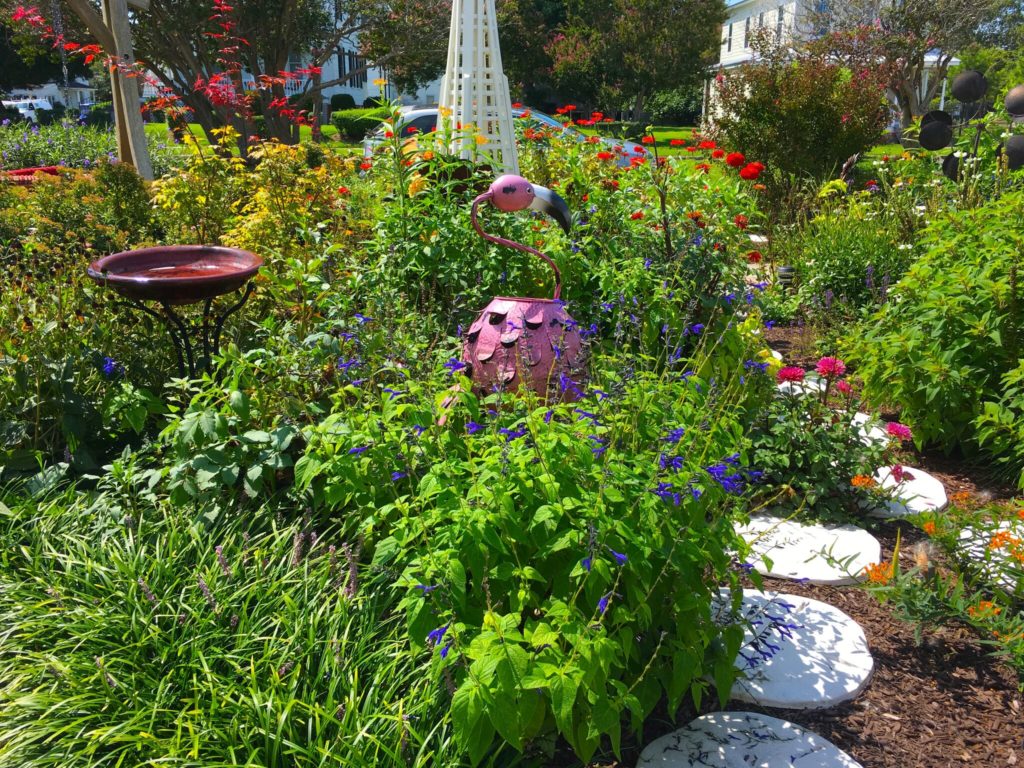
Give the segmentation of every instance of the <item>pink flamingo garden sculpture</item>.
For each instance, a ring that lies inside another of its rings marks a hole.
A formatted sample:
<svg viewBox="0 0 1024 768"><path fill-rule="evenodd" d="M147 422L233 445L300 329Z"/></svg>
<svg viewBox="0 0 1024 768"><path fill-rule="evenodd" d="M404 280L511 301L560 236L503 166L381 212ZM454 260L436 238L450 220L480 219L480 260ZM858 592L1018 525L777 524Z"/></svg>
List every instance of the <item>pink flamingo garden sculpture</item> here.
<svg viewBox="0 0 1024 768"><path fill-rule="evenodd" d="M492 183L488 190L473 200L471 218L475 230L488 241L538 256L551 267L556 278L553 299L513 297L495 297L484 309L470 327L464 340L463 359L476 391L482 396L498 390L513 391L524 385L546 401L573 401L582 396L581 388L584 369L584 349L576 323L565 310L561 299L561 273L550 258L534 248L486 233L477 221L480 203L489 202L500 211L510 212L528 209L540 211L550 216L568 233L571 227L571 216L566 202L552 191L534 184L519 176L503 175Z"/></svg>

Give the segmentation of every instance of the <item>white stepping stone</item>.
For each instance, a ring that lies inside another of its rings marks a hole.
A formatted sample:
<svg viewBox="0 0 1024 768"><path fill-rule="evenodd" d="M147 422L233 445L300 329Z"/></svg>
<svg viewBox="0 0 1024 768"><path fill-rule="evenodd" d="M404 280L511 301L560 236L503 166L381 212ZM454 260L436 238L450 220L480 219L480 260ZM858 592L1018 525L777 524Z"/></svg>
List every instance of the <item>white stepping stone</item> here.
<svg viewBox="0 0 1024 768"><path fill-rule="evenodd" d="M727 590L723 592L717 618L721 622L739 621L746 624L743 644L734 665L745 675L736 681L731 690L731 698L767 707L794 709L829 708L854 698L866 687L873 670L873 662L863 630L855 621L837 608L810 598L781 593L761 593L755 590L744 590L739 615L732 613Z"/></svg>
<svg viewBox="0 0 1024 768"><path fill-rule="evenodd" d="M923 470L911 467L903 467L910 477L897 484L890 467L883 467L876 472L874 478L881 488L893 492L896 498L886 502L884 507L872 511L868 514L873 517L890 518L898 518L916 514L939 511L947 507L948 499L943 484L937 479Z"/></svg>
<svg viewBox="0 0 1024 768"><path fill-rule="evenodd" d="M813 374L807 374L802 382L790 382L788 381L777 384L777 391L784 395L808 396L809 395L821 395L825 390L826 386L824 380Z"/></svg>
<svg viewBox="0 0 1024 768"><path fill-rule="evenodd" d="M737 532L752 548L751 561L756 571L766 576L805 581L816 584L841 585L858 583L867 565L881 562L881 547L879 541L869 532L851 525L838 526L810 525L767 515L754 515L748 525L737 527ZM771 567L765 562L765 558L771 561Z"/></svg>
<svg viewBox="0 0 1024 768"><path fill-rule="evenodd" d="M787 721L752 712L716 712L696 718L683 728L661 737L648 745L641 754L637 768L764 768L861 768L860 764L823 737Z"/></svg>
<svg viewBox="0 0 1024 768"><path fill-rule="evenodd" d="M869 415L861 412L856 412L851 421L851 426L855 427L859 427L858 433L863 443L869 446L873 445L886 446L889 444L891 439L886 430L880 426L878 421Z"/></svg>
<svg viewBox="0 0 1024 768"><path fill-rule="evenodd" d="M959 536L959 549L961 554L988 580L1009 593L1014 593L1019 583L1013 574L1019 574L1024 566L1013 558L1010 545L992 549L990 544L994 535L998 533L1008 533L1014 538L1024 541L1024 522L1006 520L988 530L980 531L969 527L962 530Z"/></svg>

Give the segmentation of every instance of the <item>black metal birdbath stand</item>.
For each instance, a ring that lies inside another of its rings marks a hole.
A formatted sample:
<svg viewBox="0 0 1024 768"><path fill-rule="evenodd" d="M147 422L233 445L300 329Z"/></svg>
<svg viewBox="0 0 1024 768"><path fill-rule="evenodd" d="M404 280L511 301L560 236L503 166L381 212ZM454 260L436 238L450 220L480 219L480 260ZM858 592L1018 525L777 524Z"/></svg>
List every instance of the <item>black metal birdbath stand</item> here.
<svg viewBox="0 0 1024 768"><path fill-rule="evenodd" d="M196 378L200 371L210 372L213 357L218 354L221 334L226 320L243 307L253 291L252 278L263 264L261 258L247 251L213 246L163 246L119 253L101 258L89 265L88 274L96 282L112 289L125 299L124 303L160 321L166 328L174 347L180 377ZM222 310L214 306L216 298L238 290L242 292L240 299ZM198 319L191 319L176 311L176 307L202 303L202 311Z"/></svg>

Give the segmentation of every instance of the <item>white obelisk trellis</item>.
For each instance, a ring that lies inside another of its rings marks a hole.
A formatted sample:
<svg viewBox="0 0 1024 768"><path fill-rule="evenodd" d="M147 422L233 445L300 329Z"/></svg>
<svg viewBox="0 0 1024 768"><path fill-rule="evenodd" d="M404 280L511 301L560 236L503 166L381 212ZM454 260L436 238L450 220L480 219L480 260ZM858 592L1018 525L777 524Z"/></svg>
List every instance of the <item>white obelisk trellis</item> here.
<svg viewBox="0 0 1024 768"><path fill-rule="evenodd" d="M503 72L494 0L453 0L452 16L446 72L442 80L440 98L441 113L449 115L454 125L473 126L487 142L479 145L472 136L461 137L460 146L451 148L466 159L481 151L488 154L504 173L519 173L508 81Z"/></svg>

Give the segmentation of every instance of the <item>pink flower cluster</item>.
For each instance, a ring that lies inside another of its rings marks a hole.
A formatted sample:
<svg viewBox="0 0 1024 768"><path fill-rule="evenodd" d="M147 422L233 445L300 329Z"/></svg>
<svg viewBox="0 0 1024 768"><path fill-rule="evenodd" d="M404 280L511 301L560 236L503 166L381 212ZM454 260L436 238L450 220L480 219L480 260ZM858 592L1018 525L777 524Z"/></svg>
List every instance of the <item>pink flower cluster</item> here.
<svg viewBox="0 0 1024 768"><path fill-rule="evenodd" d="M816 368L817 372L822 376L826 378L837 378L843 376L846 371L846 366L844 361L835 357L822 357L818 362Z"/></svg>
<svg viewBox="0 0 1024 768"><path fill-rule="evenodd" d="M897 438L903 441L910 441L912 438L912 432L909 427L898 422L888 422L886 425L886 430L889 435Z"/></svg>

